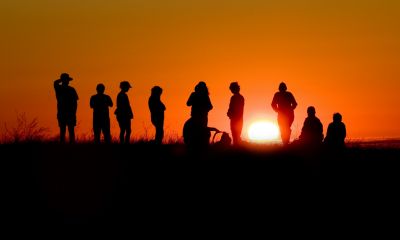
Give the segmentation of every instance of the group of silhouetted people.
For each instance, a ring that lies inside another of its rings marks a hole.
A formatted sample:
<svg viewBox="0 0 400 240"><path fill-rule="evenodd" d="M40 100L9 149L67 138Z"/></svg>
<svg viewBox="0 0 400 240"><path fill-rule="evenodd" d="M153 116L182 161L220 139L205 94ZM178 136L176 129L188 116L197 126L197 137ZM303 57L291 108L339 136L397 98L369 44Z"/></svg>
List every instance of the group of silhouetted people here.
<svg viewBox="0 0 400 240"><path fill-rule="evenodd" d="M217 129L208 126L208 112L213 109L206 83L202 81L196 85L187 102L187 106L191 107L191 116L185 123L183 129L183 137L186 144L193 146L208 146L212 131L221 132ZM334 113L333 122L329 125L325 139L323 137L323 125L316 116L315 108L311 106L307 110L308 117L304 121L300 137L296 142L310 146L316 146L324 142L330 146L338 148L344 147L344 140L346 136L346 128L339 113ZM76 124L76 116L78 95L73 87L69 86L69 82L73 79L66 73L62 73L59 79L54 82L54 86L57 99L57 116L60 129L60 142L65 142L66 129L68 128L70 142L74 143L75 139L74 128ZM100 135L103 133L105 143L111 143L109 108L113 106L113 100L105 92L104 84L98 84L96 88L97 94L90 97L90 106L93 110L93 130L95 143L100 143ZM282 142L285 146L290 143L291 127L294 120L294 113L297 103L292 93L288 91L286 84L282 82L279 86L279 91L275 93L271 105L277 113ZM129 143L131 132L131 121L134 117L127 93L131 87L130 83L123 80L120 84L121 90L117 96L115 115L120 128L119 143ZM240 93L240 85L236 82L232 82L229 87L232 93L227 114L230 120L230 127L234 146L242 143L241 137L245 99ZM151 115L151 121L156 131L154 142L161 145L164 135L164 113L166 108L161 100L162 88L155 85L151 90L151 95L148 100L148 104ZM227 133L223 133L221 143L230 144L231 140Z"/></svg>
<svg viewBox="0 0 400 240"><path fill-rule="evenodd" d="M328 147L337 148L343 148L345 145L344 141L346 136L346 129L345 125L342 121L342 116L338 113L333 114L333 122L329 124L326 136L324 140L323 129L323 125L317 116L316 118L316 109L312 106L307 107L307 117L304 122L299 139L295 142L298 144L309 147L316 147L320 145L324 142ZM279 86L279 91L274 96L271 105L274 110L278 113L278 124L280 129L282 142L284 145L288 145L290 141L291 130L291 126L294 120L294 110L297 106L297 103L292 93L287 91L287 87L285 83L281 82Z"/></svg>
<svg viewBox="0 0 400 240"><path fill-rule="evenodd" d="M75 143L75 138L74 129L76 125L76 116L78 95L73 87L69 86L69 82L73 80L67 73L62 73L59 79L54 82L54 86L57 99L57 116L60 129L60 142L65 142L66 128L68 127L70 143ZM93 110L93 123L94 143L100 143L100 138L102 132L103 134L105 143L111 143L109 108L113 106L113 102L109 95L105 95L105 86L102 84L98 84L96 88L97 94L92 96L90 99L90 106ZM120 91L117 97L117 106L115 113L120 129L120 143L129 143L131 132L131 119L133 119L133 114L127 93L131 87L130 83L126 81L122 81L120 84Z"/></svg>

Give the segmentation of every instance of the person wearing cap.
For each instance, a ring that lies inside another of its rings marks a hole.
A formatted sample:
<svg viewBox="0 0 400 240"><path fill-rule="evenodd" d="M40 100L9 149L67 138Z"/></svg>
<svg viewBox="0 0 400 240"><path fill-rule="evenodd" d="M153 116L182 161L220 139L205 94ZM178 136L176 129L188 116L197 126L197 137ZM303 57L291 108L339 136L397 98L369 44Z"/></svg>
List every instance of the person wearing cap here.
<svg viewBox="0 0 400 240"><path fill-rule="evenodd" d="M120 129L120 144L127 143L127 145L130 141L131 129L131 119L133 119L133 113L132 111L127 93L131 87L130 83L126 81L122 81L120 84L120 88L121 90L118 95L117 98L117 107L115 111L115 113Z"/></svg>
<svg viewBox="0 0 400 240"><path fill-rule="evenodd" d="M227 115L230 119L230 125L232 136L234 146L235 145L239 145L241 142L241 135L243 124L244 99L242 95L240 93L240 87L238 83L236 82L232 82L229 88L233 95L230 100L229 108L227 114Z"/></svg>
<svg viewBox="0 0 400 240"><path fill-rule="evenodd" d="M110 143L111 141L110 127L109 108L113 106L113 103L109 95L104 94L105 88L104 84L98 84L96 88L97 94L92 96L90 99L90 106L93 110L93 121L94 143L100 143L100 135L103 131L104 141L106 143Z"/></svg>
<svg viewBox="0 0 400 240"><path fill-rule="evenodd" d="M156 144L161 144L163 139L164 133L164 112L166 109L165 105L163 104L161 100L162 88L158 86L154 86L151 90L151 96L149 97L148 104L151 115L151 121L153 125L154 125L156 129L155 140L154 140Z"/></svg>
<svg viewBox="0 0 400 240"><path fill-rule="evenodd" d="M279 92L275 92L271 105L274 111L278 113L278 123L280 130L282 142L284 145L288 145L290 141L291 130L291 126L294 120L294 110L297 106L297 103L292 93L287 91L287 86L283 81L279 86Z"/></svg>
<svg viewBox="0 0 400 240"><path fill-rule="evenodd" d="M75 134L74 129L76 125L76 116L78 95L73 87L69 86L69 82L73 80L67 73L61 73L60 78L54 81L54 87L56 95L57 103L57 115L58 123L60 130L60 142L63 143L65 142L66 129L68 126L69 138L70 143L75 143Z"/></svg>

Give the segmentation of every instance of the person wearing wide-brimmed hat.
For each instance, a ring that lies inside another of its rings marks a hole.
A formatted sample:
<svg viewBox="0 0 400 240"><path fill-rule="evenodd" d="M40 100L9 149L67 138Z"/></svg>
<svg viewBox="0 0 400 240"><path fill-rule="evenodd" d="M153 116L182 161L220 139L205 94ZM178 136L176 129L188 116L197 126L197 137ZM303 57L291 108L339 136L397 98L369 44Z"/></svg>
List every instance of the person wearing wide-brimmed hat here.
<svg viewBox="0 0 400 240"><path fill-rule="evenodd" d="M69 86L69 82L73 80L67 73L61 73L60 78L54 81L54 87L56 95L57 101L57 116L58 122L60 129L60 142L65 142L66 129L68 126L69 138L70 143L75 143L75 134L74 129L76 125L76 116L78 95L73 87Z"/></svg>
<svg viewBox="0 0 400 240"><path fill-rule="evenodd" d="M115 114L120 127L120 143L129 143L130 141L131 129L131 119L133 119L133 113L132 111L127 93L131 87L130 83L126 81L122 81L120 84L120 88L121 90L117 97L117 107L115 111Z"/></svg>

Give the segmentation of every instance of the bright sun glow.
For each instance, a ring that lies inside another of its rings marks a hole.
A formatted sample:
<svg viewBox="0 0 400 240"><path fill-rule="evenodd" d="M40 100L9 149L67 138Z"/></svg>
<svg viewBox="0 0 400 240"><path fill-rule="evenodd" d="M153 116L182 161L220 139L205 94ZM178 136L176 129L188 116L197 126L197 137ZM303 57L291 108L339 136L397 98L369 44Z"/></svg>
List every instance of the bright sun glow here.
<svg viewBox="0 0 400 240"><path fill-rule="evenodd" d="M260 142L265 142L278 139L280 133L277 125L271 122L267 121L258 121L251 124L248 129L248 136L251 141Z"/></svg>

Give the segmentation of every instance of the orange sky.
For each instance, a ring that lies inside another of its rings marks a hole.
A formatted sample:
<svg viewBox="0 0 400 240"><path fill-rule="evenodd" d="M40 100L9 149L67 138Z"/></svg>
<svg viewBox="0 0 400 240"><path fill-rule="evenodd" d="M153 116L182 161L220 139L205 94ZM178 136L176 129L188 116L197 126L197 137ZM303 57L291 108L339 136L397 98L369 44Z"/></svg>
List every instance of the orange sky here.
<svg viewBox="0 0 400 240"><path fill-rule="evenodd" d="M260 117L265 117L275 121L276 116L269 105L280 81L285 81L299 103L293 128L295 138L299 133L304 119L307 106L314 105L326 131L334 112L340 112L347 126L349 138L386 137L400 137L400 99L398 95L400 80L400 2L395 0L389 1L343 1L316 1L216 0L187 1L179 0L116 0L112 1L94 0L79 1L75 0L2 0L0 4L0 53L0 122L11 124L15 121L16 112L25 113L31 118L37 117L41 125L51 128L51 135L57 135L56 102L52 83L63 72L68 72L75 80L71 82L80 97L78 109L78 134L89 134L91 130L91 111L88 98L95 93L96 83L106 84L106 92L115 100L120 80L128 80L134 85L129 95L135 116L133 123L133 136L143 136L146 128L153 133L147 105L151 87L157 84L164 89L163 100L167 107L165 127L168 135L180 135L183 124L190 114L190 109L184 104L197 82L202 80L207 83L214 108L209 115L209 125L229 131L229 121L226 115L230 94L228 88L230 81L239 81L246 101L245 110L245 125ZM118 130L114 115L111 115L113 130Z"/></svg>

